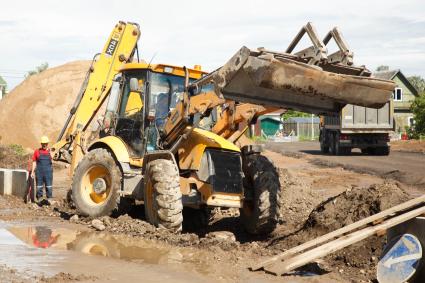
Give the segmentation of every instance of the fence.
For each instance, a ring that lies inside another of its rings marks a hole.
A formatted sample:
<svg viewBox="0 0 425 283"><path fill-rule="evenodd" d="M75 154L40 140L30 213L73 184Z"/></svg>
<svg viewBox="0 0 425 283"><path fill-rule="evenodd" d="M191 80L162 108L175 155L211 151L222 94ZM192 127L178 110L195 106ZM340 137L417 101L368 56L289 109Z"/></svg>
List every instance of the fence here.
<svg viewBox="0 0 425 283"><path fill-rule="evenodd" d="M300 140L305 139L317 139L319 135L319 123L303 122L284 122L283 125L283 133L288 136L291 132L295 135L298 136Z"/></svg>

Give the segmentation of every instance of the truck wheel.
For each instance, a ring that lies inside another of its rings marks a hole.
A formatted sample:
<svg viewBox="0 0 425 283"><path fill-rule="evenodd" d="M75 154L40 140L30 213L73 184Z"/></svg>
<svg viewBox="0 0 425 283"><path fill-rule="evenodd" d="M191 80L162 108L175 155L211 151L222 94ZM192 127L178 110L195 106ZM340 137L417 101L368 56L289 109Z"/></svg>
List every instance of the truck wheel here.
<svg viewBox="0 0 425 283"><path fill-rule="evenodd" d="M335 155L343 155L343 148L341 148L340 144L337 140L336 138L335 140Z"/></svg>
<svg viewBox="0 0 425 283"><path fill-rule="evenodd" d="M320 141L320 148L321 152L326 154L327 153L329 152L329 146L325 145L324 140L323 142L323 138L321 138Z"/></svg>
<svg viewBox="0 0 425 283"><path fill-rule="evenodd" d="M182 230L183 215L182 194L180 190L179 173L177 166L173 161L165 159L159 159L149 162L147 167L145 176L144 199L145 215L148 222L158 227L177 232Z"/></svg>
<svg viewBox="0 0 425 283"><path fill-rule="evenodd" d="M330 142L331 146L330 144L330 150L332 155L337 155L336 142L336 135L333 134L329 137L331 137Z"/></svg>
<svg viewBox="0 0 425 283"><path fill-rule="evenodd" d="M240 219L246 231L252 234L269 234L274 230L278 222L280 206L280 186L279 177L275 167L269 159L264 156L257 154L253 154L245 157L244 162L245 188L252 197L248 200L244 201L243 206L240 210Z"/></svg>
<svg viewBox="0 0 425 283"><path fill-rule="evenodd" d="M121 188L121 182L122 174L112 155L105 149L99 148L88 152L79 163L74 173L72 187L72 198L78 211L81 215L95 217L110 215L114 210L118 208L119 198L119 192Z"/></svg>
<svg viewBox="0 0 425 283"><path fill-rule="evenodd" d="M376 154L379 155L385 156L389 155L390 151L390 148L387 146L383 146L385 147L379 147L375 149Z"/></svg>

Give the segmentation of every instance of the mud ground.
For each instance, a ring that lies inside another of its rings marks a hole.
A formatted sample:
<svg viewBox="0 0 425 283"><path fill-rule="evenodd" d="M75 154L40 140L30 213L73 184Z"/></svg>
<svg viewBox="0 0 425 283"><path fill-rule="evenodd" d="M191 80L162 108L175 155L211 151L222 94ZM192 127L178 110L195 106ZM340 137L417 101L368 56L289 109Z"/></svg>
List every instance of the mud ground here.
<svg viewBox="0 0 425 283"><path fill-rule="evenodd" d="M95 220L76 216L76 210L65 200L70 184L67 169L58 167L55 171L54 184L55 203L49 206L39 206L35 204L26 204L21 200L14 197L0 197L0 253L4 255L0 262L0 282L114 282L132 282L139 276L146 282L340 282L370 282L375 280L375 267L385 240L381 237L373 237L340 251L306 267L301 268L291 275L276 277L262 272L249 272L247 267L270 256L404 201L416 194L420 189L374 174L359 173L336 166L317 165L305 155L293 157L269 151L264 154L272 159L279 172L282 192L281 217L279 227L268 237L253 237L244 232L239 222L237 210L213 210L208 227L195 232L185 231L181 234L173 234L156 228L144 221L143 206L139 204L127 215L100 218ZM35 244L34 236L41 231L50 231L49 235L57 240L48 247L40 248ZM20 260L15 260L17 252Z"/></svg>

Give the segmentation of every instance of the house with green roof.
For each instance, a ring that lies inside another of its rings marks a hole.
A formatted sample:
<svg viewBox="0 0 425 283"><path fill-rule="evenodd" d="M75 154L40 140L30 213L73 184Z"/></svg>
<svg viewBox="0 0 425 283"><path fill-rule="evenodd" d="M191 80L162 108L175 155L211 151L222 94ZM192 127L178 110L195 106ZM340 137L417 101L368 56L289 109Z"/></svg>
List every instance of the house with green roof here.
<svg viewBox="0 0 425 283"><path fill-rule="evenodd" d="M413 115L410 109L410 107L415 98L419 95L416 89L409 81L399 69L395 70L387 70L374 73L374 77L381 79L390 80L396 83L396 87L393 93L395 132L401 133L405 131L406 126L409 127L413 124Z"/></svg>
<svg viewBox="0 0 425 283"><path fill-rule="evenodd" d="M6 95L6 91L7 85L6 81L0 76L0 99L1 99Z"/></svg>

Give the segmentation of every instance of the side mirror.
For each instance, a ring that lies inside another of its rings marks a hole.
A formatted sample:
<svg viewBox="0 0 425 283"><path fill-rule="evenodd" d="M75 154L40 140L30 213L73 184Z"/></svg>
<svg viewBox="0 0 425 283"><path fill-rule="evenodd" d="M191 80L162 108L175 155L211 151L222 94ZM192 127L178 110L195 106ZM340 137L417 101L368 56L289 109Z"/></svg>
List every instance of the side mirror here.
<svg viewBox="0 0 425 283"><path fill-rule="evenodd" d="M140 92L138 83L138 79L136 78L130 78L130 91L135 92Z"/></svg>

